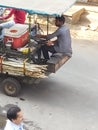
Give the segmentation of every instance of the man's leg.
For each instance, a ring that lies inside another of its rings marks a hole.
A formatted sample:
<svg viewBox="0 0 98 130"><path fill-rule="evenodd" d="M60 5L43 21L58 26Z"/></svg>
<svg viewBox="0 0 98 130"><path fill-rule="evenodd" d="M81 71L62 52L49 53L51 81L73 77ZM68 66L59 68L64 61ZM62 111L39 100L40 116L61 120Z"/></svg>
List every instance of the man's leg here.
<svg viewBox="0 0 98 130"><path fill-rule="evenodd" d="M43 54L44 58L48 60L49 59L49 55L48 52L55 53L56 53L55 48L54 50L54 46L49 46L45 45L41 47Z"/></svg>

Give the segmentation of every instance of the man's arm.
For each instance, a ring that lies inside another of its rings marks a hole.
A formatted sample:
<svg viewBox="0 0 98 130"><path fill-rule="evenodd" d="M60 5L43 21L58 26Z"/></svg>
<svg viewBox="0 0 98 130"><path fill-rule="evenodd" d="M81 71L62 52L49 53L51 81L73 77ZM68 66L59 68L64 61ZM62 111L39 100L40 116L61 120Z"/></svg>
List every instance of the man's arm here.
<svg viewBox="0 0 98 130"><path fill-rule="evenodd" d="M10 10L9 14L8 14L4 16L0 17L0 20L4 20L9 18L13 15L14 11L14 9L10 9Z"/></svg>
<svg viewBox="0 0 98 130"><path fill-rule="evenodd" d="M46 40L47 36L48 35L45 35L37 34L36 37L41 38L45 38Z"/></svg>

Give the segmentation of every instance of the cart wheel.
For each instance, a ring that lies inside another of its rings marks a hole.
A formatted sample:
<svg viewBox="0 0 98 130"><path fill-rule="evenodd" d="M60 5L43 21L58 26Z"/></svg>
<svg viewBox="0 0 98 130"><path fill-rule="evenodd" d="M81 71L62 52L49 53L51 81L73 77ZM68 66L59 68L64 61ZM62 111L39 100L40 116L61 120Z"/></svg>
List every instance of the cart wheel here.
<svg viewBox="0 0 98 130"><path fill-rule="evenodd" d="M21 89L21 85L20 84L16 79L12 78L8 78L4 80L3 79L2 85L4 93L9 96L13 96L13 97L17 96L19 92Z"/></svg>

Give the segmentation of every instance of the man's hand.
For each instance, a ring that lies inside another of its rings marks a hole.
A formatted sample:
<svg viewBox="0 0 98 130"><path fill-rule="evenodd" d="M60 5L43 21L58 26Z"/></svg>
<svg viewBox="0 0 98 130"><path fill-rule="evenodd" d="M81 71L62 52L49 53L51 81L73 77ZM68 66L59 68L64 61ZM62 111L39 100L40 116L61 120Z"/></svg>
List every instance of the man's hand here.
<svg viewBox="0 0 98 130"><path fill-rule="evenodd" d="M47 46L50 46L54 45L53 41L48 41L46 42Z"/></svg>

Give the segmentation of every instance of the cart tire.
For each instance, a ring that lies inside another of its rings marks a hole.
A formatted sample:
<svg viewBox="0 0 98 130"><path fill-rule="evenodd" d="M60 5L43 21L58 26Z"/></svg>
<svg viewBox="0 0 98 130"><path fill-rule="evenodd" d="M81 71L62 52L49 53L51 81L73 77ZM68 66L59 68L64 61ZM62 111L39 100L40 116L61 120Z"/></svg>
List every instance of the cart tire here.
<svg viewBox="0 0 98 130"><path fill-rule="evenodd" d="M21 86L19 82L17 82L19 81L14 78L8 77L10 78L8 78L4 80L3 79L2 85L4 93L9 96L16 97L19 93L21 89Z"/></svg>

